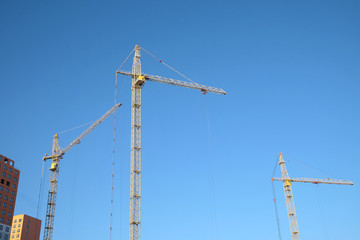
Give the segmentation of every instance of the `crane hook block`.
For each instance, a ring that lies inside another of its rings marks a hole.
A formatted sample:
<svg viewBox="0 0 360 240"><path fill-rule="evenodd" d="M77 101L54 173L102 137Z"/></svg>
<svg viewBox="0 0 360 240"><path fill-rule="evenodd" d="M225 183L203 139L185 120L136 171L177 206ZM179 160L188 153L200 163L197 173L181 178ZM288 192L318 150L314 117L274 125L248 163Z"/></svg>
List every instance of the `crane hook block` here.
<svg viewBox="0 0 360 240"><path fill-rule="evenodd" d="M201 92L204 96L205 95L207 94L208 90L203 88L202 87Z"/></svg>

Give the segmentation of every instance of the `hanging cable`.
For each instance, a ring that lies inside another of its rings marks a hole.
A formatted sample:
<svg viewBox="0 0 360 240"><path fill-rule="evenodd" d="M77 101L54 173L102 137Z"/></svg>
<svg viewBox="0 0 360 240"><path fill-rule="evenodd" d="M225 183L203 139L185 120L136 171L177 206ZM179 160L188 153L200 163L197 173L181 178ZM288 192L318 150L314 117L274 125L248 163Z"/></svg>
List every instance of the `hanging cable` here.
<svg viewBox="0 0 360 240"><path fill-rule="evenodd" d="M279 240L281 240L281 233L279 220L277 204L276 200L276 196L274 184L274 181L272 181L272 188L274 204L276 217L277 225L278 230ZM275 174L276 169L278 165L278 161L276 158L276 161L273 172L272 177L273 178Z"/></svg>
<svg viewBox="0 0 360 240"><path fill-rule="evenodd" d="M203 102L206 114L207 134L208 142L207 147L208 173L209 194L210 204L211 228L213 237L211 237L215 240L219 239L218 238L217 215L216 208L215 193L213 165L213 161L211 152L212 146L211 129L209 112L208 107L208 105L205 98Z"/></svg>
<svg viewBox="0 0 360 240"><path fill-rule="evenodd" d="M113 212L113 208L114 190L114 180L115 162L115 146L116 128L116 113L114 113L114 120L113 139L113 149L112 168L112 177L111 196L111 203L110 222L110 240L112 239L112 228ZM117 101L117 74L116 72L115 83L115 105Z"/></svg>
<svg viewBox="0 0 360 240"><path fill-rule="evenodd" d="M44 176L44 172L45 160L43 160L42 167L40 183L40 187L39 191L38 202L36 218L39 219L39 213L41 204L42 206L41 201L42 198L41 197L43 193L43 188ZM39 221L36 221L36 227L37 229L41 227L42 226L37 226L39 225Z"/></svg>
<svg viewBox="0 0 360 240"><path fill-rule="evenodd" d="M326 222L321 206L319 194L319 187L317 183L316 185L316 189L317 201L320 214L321 221L323 233L323 239L325 240L327 235L326 226Z"/></svg>
<svg viewBox="0 0 360 240"><path fill-rule="evenodd" d="M113 138L113 148L112 167L112 177L111 196L111 200L110 219L110 240L112 239L112 231L113 217L113 213L114 193L114 187L115 167L115 156L116 136L116 111L114 114L114 119ZM116 72L115 77L115 87L114 102L116 105L117 101L117 97L118 79L118 75L117 71L119 71L129 58L134 51L136 49L133 49L127 57L119 67ZM120 235L120 240L121 238L121 233Z"/></svg>
<svg viewBox="0 0 360 240"><path fill-rule="evenodd" d="M36 218L39 219L39 213L41 201L41 198L43 190L43 186L44 174L44 170L45 160L43 160L41 175L40 186L39 192L38 201L37 211Z"/></svg>
<svg viewBox="0 0 360 240"><path fill-rule="evenodd" d="M70 203L68 207L68 209L70 209L68 217L69 217L68 221L67 225L68 223L67 239L70 240L72 239L73 228L74 224L74 214L76 207L76 194L78 193L77 186L77 184L78 166L80 162L80 166L81 165L79 155L79 150L78 148L74 150L74 159L77 159L72 166L72 170L74 170L72 182L71 187L71 198Z"/></svg>

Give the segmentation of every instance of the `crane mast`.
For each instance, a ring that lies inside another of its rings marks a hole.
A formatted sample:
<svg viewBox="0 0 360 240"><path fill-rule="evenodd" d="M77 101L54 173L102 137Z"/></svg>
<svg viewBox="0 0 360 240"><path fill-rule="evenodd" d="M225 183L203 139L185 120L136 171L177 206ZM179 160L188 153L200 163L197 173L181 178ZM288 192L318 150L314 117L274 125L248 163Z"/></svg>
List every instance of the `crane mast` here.
<svg viewBox="0 0 360 240"><path fill-rule="evenodd" d="M84 138L106 119L122 105L121 103L116 104L100 118L96 121L86 130L78 137L73 141L62 151L59 145L59 138L57 133L53 139L52 152L52 156L45 155L43 159L45 161L48 159L52 159L50 170L51 171L50 176L50 180L48 196L47 204L46 217L44 231L44 236L43 240L52 240L53 236L54 220L55 216L55 212L57 192L58 181L59 175L59 169L60 161L65 153L66 153L76 145L80 143L83 138Z"/></svg>
<svg viewBox="0 0 360 240"><path fill-rule="evenodd" d="M321 183L322 184L328 184L349 185L353 185L352 181L346 180L327 179L309 178L290 178L285 165L285 162L282 156L282 153L279 153L279 164L281 168L281 172L282 178L272 178L272 181L282 181L285 195L287 210L289 220L291 235L291 240L300 240L299 231L294 201L292 192L291 183L294 182L310 183L317 184Z"/></svg>
<svg viewBox="0 0 360 240"><path fill-rule="evenodd" d="M211 92L224 95L226 94L225 90L189 82L188 82L157 76L148 75L141 72L140 50L140 46L136 45L132 68L132 72L117 71L117 73L132 77L132 88L131 86L132 94L131 127L131 158L130 181L130 225L129 240L140 240L141 220L141 147L141 93L142 87L147 80L173 85L183 87L199 90L204 94Z"/></svg>
<svg viewBox="0 0 360 240"><path fill-rule="evenodd" d="M135 48L135 52L133 61L132 72L133 75L132 80L132 103L131 112L132 116L131 121L131 151L130 194L130 239L135 240L140 239L141 207L141 92L142 86L145 81L141 75L140 48L138 45Z"/></svg>
<svg viewBox="0 0 360 240"><path fill-rule="evenodd" d="M283 183L284 192L285 196L288 215L291 234L291 239L294 240L300 240L298 225L296 213L295 209L295 205L293 197L290 179L285 165L285 162L282 157L282 155L280 152L279 156L279 160L280 158L279 164L281 167L281 171Z"/></svg>
<svg viewBox="0 0 360 240"><path fill-rule="evenodd" d="M57 191L59 172L60 159L62 158L61 154L61 150L59 144L58 138L58 134L56 134L53 139L52 154L51 159L52 159L50 178L50 183L48 195L46 215L45 225L44 232L44 240L51 240L52 238L55 213ZM44 161L45 161L46 156L45 154Z"/></svg>

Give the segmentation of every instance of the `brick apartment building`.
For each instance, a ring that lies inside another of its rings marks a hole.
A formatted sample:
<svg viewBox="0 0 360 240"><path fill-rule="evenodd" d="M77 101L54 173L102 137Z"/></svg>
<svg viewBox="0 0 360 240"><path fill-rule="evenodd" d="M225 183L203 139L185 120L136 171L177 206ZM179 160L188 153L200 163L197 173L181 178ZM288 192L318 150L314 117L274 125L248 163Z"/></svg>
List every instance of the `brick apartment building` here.
<svg viewBox="0 0 360 240"><path fill-rule="evenodd" d="M20 175L20 171L14 167L14 161L0 154L0 240L10 240L10 233L15 205L17 193L19 179Z"/></svg>
<svg viewBox="0 0 360 240"><path fill-rule="evenodd" d="M11 240L39 240L40 234L41 224L41 220L34 218L24 214L20 214L22 215L18 215L14 216L11 231Z"/></svg>

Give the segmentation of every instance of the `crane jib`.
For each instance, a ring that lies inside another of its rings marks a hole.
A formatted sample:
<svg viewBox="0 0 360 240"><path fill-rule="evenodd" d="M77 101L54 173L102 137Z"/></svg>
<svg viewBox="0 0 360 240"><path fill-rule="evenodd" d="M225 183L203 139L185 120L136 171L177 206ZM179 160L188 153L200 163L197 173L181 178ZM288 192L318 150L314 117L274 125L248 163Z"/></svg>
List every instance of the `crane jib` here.
<svg viewBox="0 0 360 240"><path fill-rule="evenodd" d="M222 89L204 85L199 84L194 82L190 82L179 80L153 75L144 74L140 75L136 75L129 72L119 71L117 71L117 73L137 79L144 77L146 81L147 80L162 83L177 86L189 88L199 90L204 94L208 92L210 92L218 94L226 95L226 92Z"/></svg>

